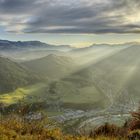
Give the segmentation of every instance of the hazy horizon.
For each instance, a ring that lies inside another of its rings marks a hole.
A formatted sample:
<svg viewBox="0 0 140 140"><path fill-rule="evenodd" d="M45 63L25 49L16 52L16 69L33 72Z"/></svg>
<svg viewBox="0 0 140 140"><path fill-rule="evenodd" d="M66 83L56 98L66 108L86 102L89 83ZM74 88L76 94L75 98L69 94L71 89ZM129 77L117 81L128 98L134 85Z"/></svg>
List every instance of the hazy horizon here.
<svg viewBox="0 0 140 140"><path fill-rule="evenodd" d="M84 48L89 47L95 45L120 45L132 43L140 43L140 41L137 41L133 40L135 41L131 40L133 41L129 40L131 41L121 42L113 42L115 43L101 42L97 43L97 42L83 43L79 45L67 44L65 44L61 43L63 44L51 43L50 41L50 43L46 41L39 40L35 39L37 40L33 39L24 39L26 40L22 39L23 40L14 39L10 40L5 38L1 39L0 37L0 40L5 40L13 42L18 42L19 41L24 42L33 41L37 41L51 45L62 46L60 45L64 46L62 45L67 46L67 45L73 48Z"/></svg>

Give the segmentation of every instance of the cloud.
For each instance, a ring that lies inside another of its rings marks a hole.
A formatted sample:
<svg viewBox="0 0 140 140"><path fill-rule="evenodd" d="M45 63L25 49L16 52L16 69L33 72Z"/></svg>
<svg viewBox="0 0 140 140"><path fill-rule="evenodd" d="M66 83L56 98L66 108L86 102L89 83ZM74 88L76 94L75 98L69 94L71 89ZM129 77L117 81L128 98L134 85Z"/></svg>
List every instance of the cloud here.
<svg viewBox="0 0 140 140"><path fill-rule="evenodd" d="M89 34L112 33L140 33L140 16L139 12L140 2L139 0L85 0L70 0L72 1L66 0L0 0L0 18L6 31L10 32L37 33L52 33L81 34Z"/></svg>

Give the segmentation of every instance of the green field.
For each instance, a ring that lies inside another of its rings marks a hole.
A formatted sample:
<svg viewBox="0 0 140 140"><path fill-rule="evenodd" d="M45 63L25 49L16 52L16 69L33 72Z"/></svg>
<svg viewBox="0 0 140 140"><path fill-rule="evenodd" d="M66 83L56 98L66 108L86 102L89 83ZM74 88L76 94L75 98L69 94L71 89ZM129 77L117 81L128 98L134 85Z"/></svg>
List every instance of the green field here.
<svg viewBox="0 0 140 140"><path fill-rule="evenodd" d="M93 86L88 87L84 87L80 89L76 88L78 87L71 87L73 86L72 84L70 89L70 87L69 83L65 83L65 85L58 84L56 89L57 89L56 93L52 94L49 90L49 85L43 83L39 83L31 86L29 86L22 88L17 88L15 91L7 93L4 93L0 95L0 102L6 104L4 105L9 105L16 104L19 102L25 102L30 104L31 103L44 102L53 104L53 102L55 103L59 98L59 102L63 107L74 108L84 109L90 107L88 108L93 108L98 106L103 106L104 104L105 103L101 102L103 100L104 96L102 96L100 92ZM51 113L55 111L51 111ZM53 113L55 114L59 113L57 112L58 113Z"/></svg>
<svg viewBox="0 0 140 140"><path fill-rule="evenodd" d="M18 101L27 100L25 101L32 103L30 102L34 102L38 100L42 100L40 99L45 97L41 95L45 95L45 91L44 87L46 87L46 85L41 83L42 84L37 84L30 86L29 86L22 88L17 88L15 91L7 93L4 93L0 95L0 102L1 102L8 105L14 104L20 102Z"/></svg>

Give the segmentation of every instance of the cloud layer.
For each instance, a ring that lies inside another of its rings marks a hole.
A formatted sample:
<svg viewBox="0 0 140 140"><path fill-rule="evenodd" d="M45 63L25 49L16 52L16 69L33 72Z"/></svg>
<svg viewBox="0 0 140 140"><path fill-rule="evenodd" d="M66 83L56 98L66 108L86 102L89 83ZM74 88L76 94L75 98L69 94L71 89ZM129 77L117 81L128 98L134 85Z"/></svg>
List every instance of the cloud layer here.
<svg viewBox="0 0 140 140"><path fill-rule="evenodd" d="M85 34L116 33L140 33L140 14L139 10L140 4L140 0L0 0L0 25L6 32L21 33L58 33L73 34L77 33L81 34Z"/></svg>

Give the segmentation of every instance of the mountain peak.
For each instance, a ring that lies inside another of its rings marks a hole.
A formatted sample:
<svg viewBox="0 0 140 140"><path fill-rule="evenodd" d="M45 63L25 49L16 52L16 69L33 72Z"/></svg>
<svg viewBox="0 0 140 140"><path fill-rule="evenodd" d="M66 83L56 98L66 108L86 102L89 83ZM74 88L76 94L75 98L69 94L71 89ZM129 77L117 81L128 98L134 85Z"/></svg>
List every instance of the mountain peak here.
<svg viewBox="0 0 140 140"><path fill-rule="evenodd" d="M45 57L50 58L48 57L53 58L59 57L55 54L49 54L49 55Z"/></svg>

